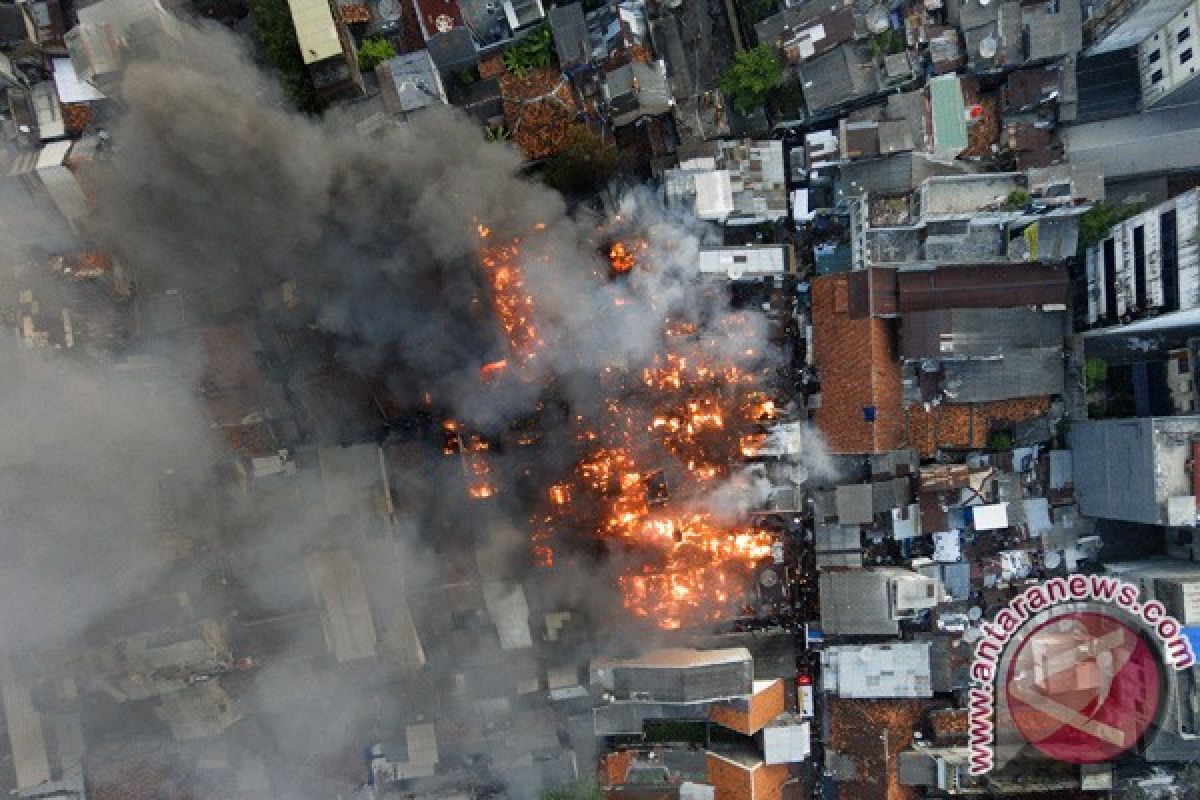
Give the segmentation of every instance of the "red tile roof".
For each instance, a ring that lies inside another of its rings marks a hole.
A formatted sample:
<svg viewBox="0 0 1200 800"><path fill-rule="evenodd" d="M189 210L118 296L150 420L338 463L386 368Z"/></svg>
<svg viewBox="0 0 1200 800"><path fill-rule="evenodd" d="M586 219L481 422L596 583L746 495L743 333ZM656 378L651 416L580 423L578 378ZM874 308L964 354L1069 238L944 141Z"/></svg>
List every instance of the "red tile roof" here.
<svg viewBox="0 0 1200 800"><path fill-rule="evenodd" d="M413 0L426 36L427 37L464 25L464 20L460 9L457 0Z"/></svg>
<svg viewBox="0 0 1200 800"><path fill-rule="evenodd" d="M604 786L614 786L624 783L633 760L634 751L626 750L609 752L601 758L601 779Z"/></svg>
<svg viewBox="0 0 1200 800"><path fill-rule="evenodd" d="M989 435L1014 423L1030 420L1047 412L1052 398L1045 396L982 403L964 404L943 404L927 410L917 404L907 409L907 438L910 445L916 449L922 457L932 457L940 448L985 448Z"/></svg>
<svg viewBox="0 0 1200 800"><path fill-rule="evenodd" d="M709 719L719 724L746 735L753 735L759 732L773 719L786 710L785 688L783 680L776 680L756 691L749 699L717 703L710 707Z"/></svg>
<svg viewBox="0 0 1200 800"><path fill-rule="evenodd" d="M882 319L852 319L849 312L849 280L844 274L816 278L812 287L814 356L820 372L821 404L814 417L834 453L862 453L890 451L904 445L905 435L900 368L889 323ZM866 420L870 408L874 410L874 422Z"/></svg>
<svg viewBox="0 0 1200 800"><path fill-rule="evenodd" d="M827 703L830 734L828 748L852 757L857 763L857 774L854 779L838 781L838 797L842 800L914 800L924 796L922 790L900 784L897 769L897 755L910 745L924 713L933 703L927 700L852 700L830 697Z"/></svg>
<svg viewBox="0 0 1200 800"><path fill-rule="evenodd" d="M354 4L340 5L338 8L342 21L347 24L362 23L370 22L371 18L371 13L368 5L359 3L361 4Z"/></svg>

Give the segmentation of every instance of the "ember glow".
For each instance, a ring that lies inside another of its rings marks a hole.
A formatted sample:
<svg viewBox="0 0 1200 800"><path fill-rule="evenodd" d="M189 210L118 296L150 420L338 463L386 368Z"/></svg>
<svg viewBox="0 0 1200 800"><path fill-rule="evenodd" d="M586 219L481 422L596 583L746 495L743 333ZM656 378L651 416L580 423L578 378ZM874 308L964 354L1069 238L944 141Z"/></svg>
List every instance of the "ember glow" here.
<svg viewBox="0 0 1200 800"><path fill-rule="evenodd" d="M481 242L481 261L491 283L493 305L513 358L521 365L527 364L535 355L542 342L534 322L534 300L525 290L520 262L520 240L498 241L492 237L492 231L486 226L478 225L477 229Z"/></svg>
<svg viewBox="0 0 1200 800"><path fill-rule="evenodd" d="M615 242L610 246L608 254L609 260L613 273L619 275L631 272L638 263L639 257L643 256L649 246L646 240L637 240L629 243L619 241Z"/></svg>
<svg viewBox="0 0 1200 800"><path fill-rule="evenodd" d="M641 364L607 366L601 380L605 394L600 413L572 418L571 435L581 456L570 474L562 475L539 491L544 505L530 521L534 560L540 566L553 568L559 539L582 531L598 537L626 554L630 564L618 580L624 606L635 615L667 630L709 623L728 617L748 590L756 563L771 557L774 534L755 529L749 522L719 519L708 501L712 492L730 480L746 449L746 437L759 435L760 423L774 416L774 404L765 389L766 370L751 348L725 358L715 338L740 334L750 320L729 314L711 331L685 320L661 320L661 349ZM527 295L520 273L520 241L497 244L481 226L483 264L492 279L493 303L510 349L510 359L523 365L541 346L534 317L536 299ZM649 249L645 241L630 245L615 243L609 253L614 274L632 271ZM477 486L493 486L486 471L472 474L471 496L478 497ZM464 435L462 449L473 466L471 443Z"/></svg>

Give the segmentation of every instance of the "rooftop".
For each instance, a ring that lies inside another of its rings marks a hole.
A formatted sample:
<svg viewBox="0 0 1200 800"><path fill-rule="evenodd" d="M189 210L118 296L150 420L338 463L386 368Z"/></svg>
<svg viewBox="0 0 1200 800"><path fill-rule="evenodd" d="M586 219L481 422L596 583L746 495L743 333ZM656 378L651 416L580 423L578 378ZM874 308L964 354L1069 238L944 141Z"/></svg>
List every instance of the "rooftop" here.
<svg viewBox="0 0 1200 800"><path fill-rule="evenodd" d="M555 6L549 9L548 18L560 64L565 69L591 61L591 40L581 2L574 2L566 5Z"/></svg>
<svg viewBox="0 0 1200 800"><path fill-rule="evenodd" d="M1049 410L1051 397L1045 396L1014 399L995 402L935 405L928 409L915 405L906 409L907 436L910 444L915 447L923 458L932 458L939 449L980 449L986 447L990 433L994 430L1008 429L1015 423L1029 420L1044 414Z"/></svg>
<svg viewBox="0 0 1200 800"><path fill-rule="evenodd" d="M408 114L430 106L444 104L445 98L437 69L428 51L423 50L413 53L400 55L379 64L375 69L380 81L384 105L391 114Z"/></svg>
<svg viewBox="0 0 1200 800"><path fill-rule="evenodd" d="M453 29L464 25L464 19L457 0L413 0L418 15L418 19L423 34L427 40L438 33L446 33Z"/></svg>
<svg viewBox="0 0 1200 800"><path fill-rule="evenodd" d="M874 62L866 46L859 43L845 43L833 50L803 63L798 69L806 104L810 114L818 114L872 94L880 90Z"/></svg>
<svg viewBox="0 0 1200 800"><path fill-rule="evenodd" d="M1009 194L1016 189L1023 189L1022 175L1018 173L982 173L973 175L934 177L926 179L921 186L921 210L924 217L965 215L990 210L998 211L1002 208Z"/></svg>
<svg viewBox="0 0 1200 800"><path fill-rule="evenodd" d="M307 66L342 54L343 50L331 8L327 0L288 0L303 60Z"/></svg>
<svg viewBox="0 0 1200 800"><path fill-rule="evenodd" d="M841 698L873 699L895 697L919 698L932 696L930 649L930 642L908 642L877 645L854 645L829 647L822 651L822 686Z"/></svg>
<svg viewBox="0 0 1200 800"><path fill-rule="evenodd" d="M849 279L844 275L830 275L813 280L813 341L815 362L820 370L821 388L821 405L814 416L833 453L868 453L894 450L904 443L899 362L894 351L888 322L881 319L851 319L849 304Z"/></svg>
<svg viewBox="0 0 1200 800"><path fill-rule="evenodd" d="M837 775L839 800L916 800L923 795L919 789L901 785L898 778L897 761L899 753L909 747L922 717L932 701L913 699L879 700L852 700L830 697L827 702L829 718L829 734L828 749L842 756L855 768L852 775Z"/></svg>

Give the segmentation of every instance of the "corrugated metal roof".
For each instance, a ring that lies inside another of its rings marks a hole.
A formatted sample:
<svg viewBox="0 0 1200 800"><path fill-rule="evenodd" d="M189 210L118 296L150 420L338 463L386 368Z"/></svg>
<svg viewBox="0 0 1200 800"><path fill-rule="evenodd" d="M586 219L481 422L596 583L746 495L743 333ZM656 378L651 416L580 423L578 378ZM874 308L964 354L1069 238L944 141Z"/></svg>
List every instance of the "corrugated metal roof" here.
<svg viewBox="0 0 1200 800"><path fill-rule="evenodd" d="M898 631L898 623L892 618L887 592L888 574L872 571L852 571L854 572L822 573L819 580L820 615L822 631L831 635L895 635Z"/></svg>
<svg viewBox="0 0 1200 800"><path fill-rule="evenodd" d="M1066 328L1065 313L1060 311L1040 311L1027 308L981 308L913 312L905 315L902 322L900 347L902 359L936 358L946 359L1002 356L1016 349L1061 347Z"/></svg>
<svg viewBox="0 0 1200 800"><path fill-rule="evenodd" d="M932 270L901 271L898 275L898 309L903 312L958 308L995 308L1066 303L1068 293L1068 270L1028 264L942 267Z"/></svg>
<svg viewBox="0 0 1200 800"><path fill-rule="evenodd" d="M309 65L339 55L343 52L332 10L327 0L288 0L304 64Z"/></svg>
<svg viewBox="0 0 1200 800"><path fill-rule="evenodd" d="M556 48L560 63L565 68L589 62L591 54L591 41L581 3L575 2L568 5L553 7L548 12L549 24L552 30Z"/></svg>

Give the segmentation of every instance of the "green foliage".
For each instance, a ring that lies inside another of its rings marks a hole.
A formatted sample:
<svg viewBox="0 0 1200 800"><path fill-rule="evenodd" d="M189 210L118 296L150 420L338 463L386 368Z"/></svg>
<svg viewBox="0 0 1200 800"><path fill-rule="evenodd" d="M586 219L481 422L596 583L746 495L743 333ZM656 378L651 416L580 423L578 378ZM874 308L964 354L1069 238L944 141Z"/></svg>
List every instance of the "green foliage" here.
<svg viewBox="0 0 1200 800"><path fill-rule="evenodd" d="M1114 225L1140 212L1142 205L1131 205L1118 208L1102 202L1095 204L1079 217L1079 230L1077 250L1077 255L1083 255L1087 249L1098 244L1107 237L1109 229Z"/></svg>
<svg viewBox="0 0 1200 800"><path fill-rule="evenodd" d="M764 44L760 44L755 48L738 53L733 64L721 79L721 89L739 111L745 114L750 113L764 104L769 92L779 84L782 74L782 64L774 49Z"/></svg>
<svg viewBox="0 0 1200 800"><path fill-rule="evenodd" d="M593 780L580 780L572 784L547 791L541 795L541 800L603 800L603 794L597 782Z"/></svg>
<svg viewBox="0 0 1200 800"><path fill-rule="evenodd" d="M575 125L566 135L563 149L547 161L543 170L543 179L546 184L566 194L585 194L607 184L625 165L623 157L617 149L609 146L596 134L584 125Z"/></svg>
<svg viewBox="0 0 1200 800"><path fill-rule="evenodd" d="M994 451L1004 451L1012 449L1013 443L1013 438L1010 432L1004 431L996 431L989 438L989 448Z"/></svg>
<svg viewBox="0 0 1200 800"><path fill-rule="evenodd" d="M1085 384L1088 392L1095 391L1103 384L1107 375L1107 364L1104 360L1097 358L1088 358L1085 363L1084 370Z"/></svg>
<svg viewBox="0 0 1200 800"><path fill-rule="evenodd" d="M905 49L906 41L902 31L890 28L877 34L871 39L870 48L873 56L877 58L884 55L899 53Z"/></svg>
<svg viewBox="0 0 1200 800"><path fill-rule="evenodd" d="M485 139L490 142L500 142L510 140L512 135L510 131L502 125L496 126L484 126L484 133Z"/></svg>
<svg viewBox="0 0 1200 800"><path fill-rule="evenodd" d="M394 57L398 54L391 42L382 38L365 39L358 51L358 63L360 71L368 72L374 69L378 64Z"/></svg>
<svg viewBox="0 0 1200 800"><path fill-rule="evenodd" d="M1007 195L1004 206L1006 210L1014 211L1019 210L1027 206L1031 199L1030 193L1024 189L1016 188Z"/></svg>
<svg viewBox="0 0 1200 800"><path fill-rule="evenodd" d="M250 9L253 15L256 33L267 59L281 74L281 79L288 99L298 110L309 113L320 113L328 105L318 93L303 61L287 0L249 0Z"/></svg>
<svg viewBox="0 0 1200 800"><path fill-rule="evenodd" d="M536 31L528 35L508 48L505 52L503 58L505 66L512 74L522 77L531 69L549 67L555 62L556 54L553 37L549 28L543 25Z"/></svg>

